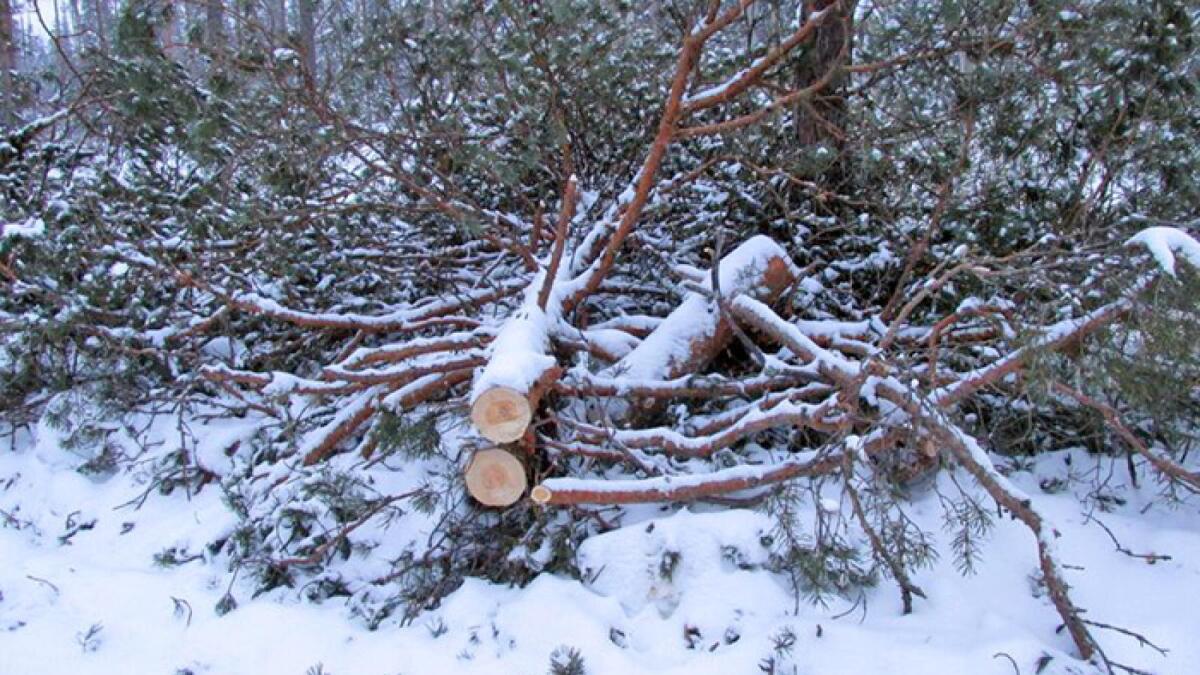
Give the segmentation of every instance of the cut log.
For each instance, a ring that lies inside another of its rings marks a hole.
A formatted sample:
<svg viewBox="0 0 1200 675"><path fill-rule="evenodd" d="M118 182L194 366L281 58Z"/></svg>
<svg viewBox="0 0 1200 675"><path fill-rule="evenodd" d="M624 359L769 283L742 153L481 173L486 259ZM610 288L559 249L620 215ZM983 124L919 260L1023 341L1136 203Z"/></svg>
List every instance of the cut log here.
<svg viewBox="0 0 1200 675"><path fill-rule="evenodd" d="M548 330L551 319L536 305L536 291L541 282L534 282L523 306L513 313L498 332L489 349L486 365L477 373L471 392L471 419L481 435L495 443L511 442L521 437L528 426L546 382L558 373L555 359L547 353L550 346Z"/></svg>
<svg viewBox="0 0 1200 675"><path fill-rule="evenodd" d="M472 405L471 418L473 423L482 436L495 443L506 443L515 441L521 438L532 419L533 405L526 395L510 387L500 386L488 389L481 393Z"/></svg>
<svg viewBox="0 0 1200 675"><path fill-rule="evenodd" d="M500 448L491 448L476 452L465 470L465 479L468 491L474 499L486 506L502 507L512 505L524 494L527 484L524 464L512 454Z"/></svg>
<svg viewBox="0 0 1200 675"><path fill-rule="evenodd" d="M629 354L601 374L605 377L639 381L658 381L669 380L700 371L727 348L734 335L734 328L713 299L705 293L694 292L688 294L679 306L669 315ZM726 299L746 294L769 305L798 278L796 270L785 250L767 236L757 236L748 240L721 259L719 273L720 293ZM627 419L631 411L628 399L615 397L605 402L604 416L615 421ZM653 407L656 401L640 401L639 407ZM702 284L704 290L711 290L711 279Z"/></svg>

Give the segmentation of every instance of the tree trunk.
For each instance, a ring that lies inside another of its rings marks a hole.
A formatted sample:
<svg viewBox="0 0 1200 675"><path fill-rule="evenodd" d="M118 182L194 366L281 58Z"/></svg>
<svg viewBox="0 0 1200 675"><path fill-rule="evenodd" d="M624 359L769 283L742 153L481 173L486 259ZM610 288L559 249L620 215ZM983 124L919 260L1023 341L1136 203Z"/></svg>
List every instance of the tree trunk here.
<svg viewBox="0 0 1200 675"><path fill-rule="evenodd" d="M273 41L277 43L283 42L282 38L286 37L287 29L287 21L286 0L267 0L266 7L268 22L268 29Z"/></svg>
<svg viewBox="0 0 1200 675"><path fill-rule="evenodd" d="M524 494L527 484L524 465L516 456L497 447L476 452L465 470L465 480L469 493L479 502L487 506L505 507L513 504Z"/></svg>
<svg viewBox="0 0 1200 675"><path fill-rule="evenodd" d="M483 387L471 403L471 421L481 435L494 443L510 443L520 440L525 434L541 399L552 383L561 373L560 368L548 367L525 388L519 389L505 385Z"/></svg>
<svg viewBox="0 0 1200 675"><path fill-rule="evenodd" d="M798 66L796 88L803 88L819 80L831 69L849 63L851 59L853 39L853 2L833 0L805 0L805 17L827 9L835 13L818 27L809 50ZM842 144L838 135L845 123L845 100L841 97L843 77L837 76L819 95L799 102L795 110L795 124L797 137L802 147L814 147L822 144L831 145L840 151Z"/></svg>
<svg viewBox="0 0 1200 675"><path fill-rule="evenodd" d="M109 53L109 30L111 25L109 0L92 0L92 17L93 27L95 31L99 49L104 53Z"/></svg>
<svg viewBox="0 0 1200 675"><path fill-rule="evenodd" d="M207 0L206 6L205 29L205 35L209 50L218 53L225 51L227 40L225 28L225 8L223 0Z"/></svg>
<svg viewBox="0 0 1200 675"><path fill-rule="evenodd" d="M70 24L72 33L78 33L83 29L84 25L79 0L69 0L68 7L70 14Z"/></svg>
<svg viewBox="0 0 1200 675"><path fill-rule="evenodd" d="M180 22L182 9L178 0L168 0L164 3L162 25L159 31L159 44L164 54L173 59L178 57L178 48L181 42Z"/></svg>
<svg viewBox="0 0 1200 675"><path fill-rule="evenodd" d="M718 305L701 293L690 293L676 309L637 347L603 374L636 382L669 380L701 370L728 347L735 334L733 324ZM726 300L740 294L748 294L770 304L795 280L794 269L785 251L775 242L764 236L756 236L725 255L720 262L720 293ZM637 409L652 409L659 403L659 399L638 400L632 397L621 396L608 399L602 406L604 416L615 421L627 420ZM711 270L704 282L711 289Z"/></svg>
<svg viewBox="0 0 1200 675"><path fill-rule="evenodd" d="M235 4L235 17L233 21L233 29L231 37L234 52L242 52L253 44L253 27L261 25L259 5L251 0L238 0Z"/></svg>
<svg viewBox="0 0 1200 675"><path fill-rule="evenodd" d="M0 91L0 123L6 123L15 118L16 100L16 94L13 82L12 72L16 70L17 63L16 34L11 0L0 0Z"/></svg>
<svg viewBox="0 0 1200 675"><path fill-rule="evenodd" d="M298 12L298 30L303 62L304 66L310 77L316 80L317 70L317 57L315 35L315 19L317 0L298 0L297 6Z"/></svg>
<svg viewBox="0 0 1200 675"><path fill-rule="evenodd" d="M527 395L511 387L499 386L483 392L472 405L471 416L472 422L484 437L494 442L501 443L513 442L522 437L531 421L537 401L531 401Z"/></svg>
<svg viewBox="0 0 1200 675"><path fill-rule="evenodd" d="M54 0L53 5L53 14L55 38L60 39L61 49L65 52L69 47L69 41L61 39L64 36L69 32L67 24L67 18L59 0ZM61 72L66 72L66 66L63 62L63 57L57 54L58 50L54 49L56 56L56 61L57 66Z"/></svg>

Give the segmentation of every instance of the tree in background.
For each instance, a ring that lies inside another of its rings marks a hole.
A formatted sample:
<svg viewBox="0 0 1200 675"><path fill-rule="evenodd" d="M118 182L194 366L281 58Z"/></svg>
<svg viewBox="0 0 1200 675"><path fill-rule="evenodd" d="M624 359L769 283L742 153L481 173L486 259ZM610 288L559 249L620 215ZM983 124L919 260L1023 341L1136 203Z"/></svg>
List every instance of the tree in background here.
<svg viewBox="0 0 1200 675"><path fill-rule="evenodd" d="M17 68L17 54L16 31L14 21L14 10L11 0L0 0L0 88L4 92L0 101L0 120L8 121L10 115L15 115L17 103L16 94L12 75Z"/></svg>

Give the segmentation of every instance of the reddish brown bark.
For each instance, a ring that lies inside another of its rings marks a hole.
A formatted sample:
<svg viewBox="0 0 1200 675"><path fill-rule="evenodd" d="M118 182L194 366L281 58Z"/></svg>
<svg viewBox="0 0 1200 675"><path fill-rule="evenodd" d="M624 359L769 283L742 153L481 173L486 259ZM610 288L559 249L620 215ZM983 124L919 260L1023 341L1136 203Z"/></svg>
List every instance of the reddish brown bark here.
<svg viewBox="0 0 1200 675"><path fill-rule="evenodd" d="M1052 388L1073 398L1080 403L1096 410L1103 416L1106 422L1131 449L1151 463L1158 471L1172 480L1181 483L1194 492L1200 493L1200 474L1188 470L1169 459L1151 451L1121 420L1116 410L1111 407L1061 383L1054 383Z"/></svg>
<svg viewBox="0 0 1200 675"><path fill-rule="evenodd" d="M544 484L536 486L531 492L531 497L535 502L546 505L597 504L623 504L692 501L778 483L797 478L830 474L838 471L842 461L840 455L832 455L803 463L784 463L773 469L752 476L720 477L705 481L687 480L676 486L664 485L662 479L648 479L644 481L624 481L629 486L615 489L557 488Z"/></svg>

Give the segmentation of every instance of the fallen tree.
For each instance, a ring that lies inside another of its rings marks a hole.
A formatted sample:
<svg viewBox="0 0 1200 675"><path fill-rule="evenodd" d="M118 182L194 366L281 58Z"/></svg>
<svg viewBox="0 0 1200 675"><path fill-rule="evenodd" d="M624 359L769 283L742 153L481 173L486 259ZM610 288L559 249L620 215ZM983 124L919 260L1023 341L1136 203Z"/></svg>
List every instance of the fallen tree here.
<svg viewBox="0 0 1200 675"><path fill-rule="evenodd" d="M52 342L19 374L25 423L48 406L37 383L52 364L119 354L117 371L162 373L151 399L176 411L254 421L254 431L213 449L181 427L179 447L162 460L160 486L198 488L219 480L245 525L218 546L276 587L387 539L363 534L405 515L435 514L425 543L388 557L385 570L348 591L333 572L313 584L332 596L402 586L409 595L375 604L412 613L429 606L465 573L516 582L569 557L579 536L611 527L630 504L695 502L752 506L785 494L797 484L839 490L875 558L901 589L906 612L923 593L911 582L913 533L886 529L903 518L904 495L944 468L973 482L970 517L987 517L986 499L1034 533L1038 570L1079 656L1104 660L1055 559L1053 526L1003 475L1005 413L1020 408L1077 442L1093 413L1169 487L1196 489L1196 471L1146 422L1146 409L1102 397L1079 372L1096 367L1098 344L1136 324L1161 297L1188 283L1197 245L1182 228L1153 227L1138 237L1167 276L1128 263L1140 250L1119 246L1137 221L1107 188L1125 165L1114 159L1126 122L1103 120L1080 147L1030 150L1029 157L1083 157L1068 199L1046 166L1001 186L1014 153L1000 123L960 63L1000 61L978 77L1056 60L1023 41L1053 33L1033 7L985 31L878 53L892 27L864 43L869 57L851 64L856 21L855 3L814 2L768 35L754 1L707 3L679 16L678 45L650 88L631 84L622 94L656 97L651 128L633 111L635 132L591 137L574 102L587 88L551 88L545 113L509 127L504 111L485 110L442 127L442 111L422 111L438 123L413 131L360 123L309 86L287 91L286 110L303 112L291 161L300 165L314 139L335 138L293 192L257 201L228 219L226 194L241 158L266 154L253 144L238 148L221 171L198 172L173 192L179 168L167 162L134 190L122 173L89 203L104 204L144 191L148 206L116 222L100 207L85 214L106 226L83 246L103 253L56 279L33 279L29 265L56 255L24 244L42 221L5 229L0 268L7 290L0 328L34 323ZM889 121L906 90L888 80L922 67L943 79L937 122ZM539 131L531 121L554 123L556 144L533 170L489 173L507 146ZM476 132L501 150L465 170L444 149ZM149 298L128 308L104 294L128 275ZM547 83L575 75L538 57ZM94 284L78 298L63 290L82 278ZM1063 233L1032 229L1028 224L1060 221ZM434 88L419 104L455 99ZM270 266L293 255L304 258L296 267ZM862 155L827 160L832 148ZM248 236L243 223L268 223ZM1192 312L1177 303L1163 314ZM1125 359L1138 350L1108 349Z"/></svg>
<svg viewBox="0 0 1200 675"><path fill-rule="evenodd" d="M713 2L706 16L684 37L654 138L633 181L572 248L568 242L579 196L576 176L566 179L552 248L538 256L539 227L505 216L533 245L509 242L523 262L523 272L494 291L474 291L454 302L434 302L376 317L297 312L256 296L216 291L233 308L304 326L395 334L441 329L453 330L350 352L312 381L214 369L205 372L214 382L255 386L268 393L354 396L331 422L311 433L300 446L305 465L320 461L356 435L378 410L410 411L470 378L470 419L477 434L497 446L474 451L463 469L467 491L483 506L508 508L523 497L530 475L555 474L575 458L624 464L643 478L547 477L532 487L530 500L544 506L678 502L760 494L765 487L800 478L840 474L850 454L863 453L866 467L911 462L915 474L947 461L962 466L999 505L1026 524L1037 538L1040 566L1054 604L1083 660L1097 656L1096 643L1068 594L1052 547L1053 529L997 471L976 441L950 421L958 406L980 391L1004 386L1035 357L1074 345L1125 316L1155 281L1147 276L1120 298L1073 318L1025 330L1032 339L964 373L942 362L939 351L1016 333L1006 305L965 305L925 326L909 323L913 310L956 275L983 277L1001 272L1010 259L974 260L934 274L895 311L911 278L904 273L888 305L853 329L794 321L772 308L804 276L785 249L767 237L753 237L717 260L709 271L679 270L681 299L667 316L613 323L621 338L587 328L587 308L613 275L647 205L664 186L658 174L669 149L680 140L723 133L761 120L769 111L819 93L843 66L836 58L828 73L756 110L721 121L694 122L703 113L738 100L792 50L805 42L838 5L814 13L789 37L745 69L698 93L694 81L706 43L741 17L749 1L726 8ZM678 461L709 458L767 431L803 429L821 448L776 461L679 474ZM664 402L690 398L716 404L682 429L676 424L657 425ZM742 375L700 374L735 344L757 365ZM519 298L496 323L479 320L484 306ZM583 353L609 362L598 368L580 366ZM1169 242L1191 255L1197 245L1189 238ZM1172 479L1190 479L1185 470L1167 472ZM782 348L766 352L762 338ZM901 583L911 607L911 584ZM999 322L1000 332L986 328L986 321ZM928 236L938 228L939 205Z"/></svg>

